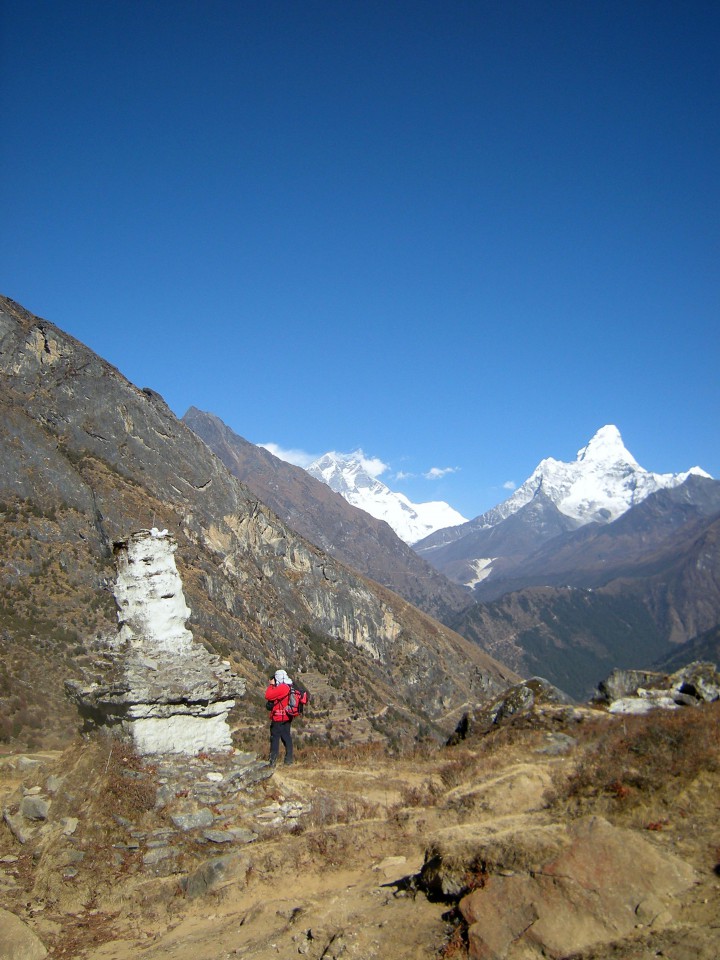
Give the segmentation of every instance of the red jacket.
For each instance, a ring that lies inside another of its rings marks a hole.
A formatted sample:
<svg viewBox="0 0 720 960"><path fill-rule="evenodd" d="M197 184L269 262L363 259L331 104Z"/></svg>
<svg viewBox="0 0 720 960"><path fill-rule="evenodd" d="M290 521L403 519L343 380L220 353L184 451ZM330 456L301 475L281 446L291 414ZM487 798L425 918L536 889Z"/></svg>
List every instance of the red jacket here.
<svg viewBox="0 0 720 960"><path fill-rule="evenodd" d="M288 684L282 683L278 684L272 683L268 687L265 694L265 699L274 703L270 715L271 721L280 722L284 722L291 719L287 714L286 710L289 700L291 688Z"/></svg>

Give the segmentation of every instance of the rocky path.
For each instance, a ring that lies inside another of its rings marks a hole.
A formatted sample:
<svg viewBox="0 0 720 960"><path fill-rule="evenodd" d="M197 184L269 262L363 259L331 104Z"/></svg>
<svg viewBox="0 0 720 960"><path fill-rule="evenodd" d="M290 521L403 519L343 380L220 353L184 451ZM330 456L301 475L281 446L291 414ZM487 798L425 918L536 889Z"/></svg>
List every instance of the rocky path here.
<svg viewBox="0 0 720 960"><path fill-rule="evenodd" d="M697 819L667 822L659 830L620 830L601 818L580 819L571 829L546 802L556 776L573 763L577 746L569 735L536 733L494 755L466 749L400 761L360 753L353 762L312 757L272 773L249 754L220 760L201 757L183 765L158 763L152 773L160 806L118 823L118 813L107 811L114 824L112 835L92 833L101 820L97 794L102 778L89 782L100 761L44 756L39 768L7 758L0 765L0 791L5 809L14 812L20 796L46 796L51 802L46 821L35 826L36 835L21 845L6 822L0 832L0 893L6 906L54 957L94 960L219 960L239 956L254 960L298 956L321 960L437 957L453 930L446 917L481 861L484 865L477 897L498 889L502 910L492 929L506 929L511 943L523 918L511 904L535 903L540 915L529 922L546 940L524 940L522 958L569 956L571 952L547 917L559 915L556 901L544 906L537 880L563 864L563 876L578 868L588 884L587 863L576 854L587 847L596 861L632 850L631 863L640 869L622 903L604 900L600 919L576 897L579 913L561 929L579 930L573 955L584 960L644 960L661 955L671 960L716 960L720 888L709 849L718 811L714 781L696 784L683 802ZM483 956L487 939L470 906L464 905L475 957ZM602 922L622 939L593 953L588 944ZM434 901L416 887L424 861L423 883L447 899ZM79 821L72 835L64 836L59 824L69 816ZM507 945L494 943L497 957L515 957Z"/></svg>

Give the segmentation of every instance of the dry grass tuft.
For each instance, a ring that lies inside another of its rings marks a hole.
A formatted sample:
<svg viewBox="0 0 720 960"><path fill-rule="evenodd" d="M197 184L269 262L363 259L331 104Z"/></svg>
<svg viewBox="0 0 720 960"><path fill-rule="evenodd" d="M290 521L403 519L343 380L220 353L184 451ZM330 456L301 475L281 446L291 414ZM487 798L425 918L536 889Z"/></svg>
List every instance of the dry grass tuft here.
<svg viewBox="0 0 720 960"><path fill-rule="evenodd" d="M313 799L307 819L308 825L314 828L323 827L330 825L355 823L364 820L376 818L380 808L378 804L356 796L346 796L338 797L324 794Z"/></svg>
<svg viewBox="0 0 720 960"><path fill-rule="evenodd" d="M401 800L399 805L399 809L406 807L420 807L425 808L437 806L445 794L444 789L432 780L428 779L419 785L405 785L401 791ZM397 808L393 808L392 813L396 812Z"/></svg>
<svg viewBox="0 0 720 960"><path fill-rule="evenodd" d="M106 761L105 774L101 783L100 807L111 815L117 815L132 820L154 809L156 798L155 768L146 765L127 743L113 741L110 745L109 753Z"/></svg>
<svg viewBox="0 0 720 960"><path fill-rule="evenodd" d="M324 743L301 747L298 753L305 765L321 765L328 762L352 765L372 766L375 762L388 759L390 755L386 743L377 741L363 743L357 742L348 742Z"/></svg>
<svg viewBox="0 0 720 960"><path fill-rule="evenodd" d="M438 960L465 960L468 956L468 948L467 927L458 912L458 919L452 918L454 922L444 945L438 955Z"/></svg>
<svg viewBox="0 0 720 960"><path fill-rule="evenodd" d="M452 760L442 766L439 772L440 779L447 788L455 787L471 778L477 767L478 759L476 755L468 752L454 757Z"/></svg>

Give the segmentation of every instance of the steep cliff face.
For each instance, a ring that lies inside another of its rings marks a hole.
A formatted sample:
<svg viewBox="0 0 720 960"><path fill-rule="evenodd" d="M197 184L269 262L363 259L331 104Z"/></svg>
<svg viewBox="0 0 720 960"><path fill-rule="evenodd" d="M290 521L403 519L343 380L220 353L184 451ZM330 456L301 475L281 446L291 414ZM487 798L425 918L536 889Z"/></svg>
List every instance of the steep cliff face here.
<svg viewBox="0 0 720 960"><path fill-rule="evenodd" d="M230 471L292 528L327 553L366 576L386 586L420 609L443 622L471 604L470 593L438 572L397 536L386 522L379 520L348 502L339 494L301 468L280 460L266 450L251 443L236 434L216 416L191 407L182 419L226 465Z"/></svg>
<svg viewBox="0 0 720 960"><path fill-rule="evenodd" d="M73 717L62 703L61 680L76 673L77 661L92 669L88 640L115 630L115 604L107 588L112 574L112 544L138 529L167 528L178 543L177 563L193 615L191 627L197 640L232 660L252 690L278 662L322 673L341 696L354 697L358 683L366 687L365 708L370 716L389 704L398 711L397 729L416 728L424 713L439 719L468 701L482 700L513 676L479 649L381 587L355 573L296 534L239 482L192 431L179 421L156 392L135 387L116 370L76 340L7 299L0 299L1 452L0 469L0 607L4 658L1 695L16 699L11 726L17 735L37 727L35 693L55 706L67 729ZM31 677L32 693L18 699L19 681ZM344 656L329 654L339 641Z"/></svg>

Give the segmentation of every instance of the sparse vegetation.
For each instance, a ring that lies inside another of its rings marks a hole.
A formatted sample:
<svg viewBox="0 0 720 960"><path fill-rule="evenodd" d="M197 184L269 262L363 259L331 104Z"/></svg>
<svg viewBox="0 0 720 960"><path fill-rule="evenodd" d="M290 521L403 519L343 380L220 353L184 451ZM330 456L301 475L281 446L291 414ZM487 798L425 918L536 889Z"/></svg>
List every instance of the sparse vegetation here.
<svg viewBox="0 0 720 960"><path fill-rule="evenodd" d="M348 796L339 797L327 794L323 794L314 798L307 819L308 825L313 828L322 828L336 824L348 824L377 817L380 809L379 804L357 796L346 797Z"/></svg>
<svg viewBox="0 0 720 960"><path fill-rule="evenodd" d="M111 738L108 742L108 752L101 790L101 803L107 813L123 817L134 821L154 808L156 796L155 770L138 756L129 745Z"/></svg>
<svg viewBox="0 0 720 960"><path fill-rule="evenodd" d="M431 779L427 779L418 785L408 785L404 786L401 792L401 802L397 806L396 811L406 807L419 807L426 808L438 805L444 793L443 788L435 781Z"/></svg>
<svg viewBox="0 0 720 960"><path fill-rule="evenodd" d="M606 723L584 730L584 737L590 742L570 776L563 776L558 784L555 800L567 803L570 809L582 811L591 803L610 801L615 807L627 809L651 796L656 800L691 782L703 771L716 772L720 771L720 704L715 703L696 708L687 708L674 711L657 710L646 715L625 717L610 725Z"/></svg>
<svg viewBox="0 0 720 960"><path fill-rule="evenodd" d="M718 861L717 845L703 839L691 817L716 815L715 786L720 773L719 704L704 708L620 719L606 716L570 727L578 746L568 756L549 758L535 752L547 737L548 716L517 718L483 736L455 747L423 745L394 754L384 742L304 745L292 770L256 785L264 804L281 804L297 790L308 806L295 827L262 827L232 888L242 917L271 889L279 889L278 906L233 926L232 938L251 921L293 953L299 945L321 946L305 932L331 940L337 928L318 918L329 896L387 944L388 955L402 956L402 932L392 929L394 917L415 935L420 916L428 955L443 960L468 958L468 928L454 904L426 901L413 878L436 835L479 822L490 822L505 811L504 800L496 812L476 798L493 796L487 788L501 789L517 766L517 784L523 783L530 762L556 771L555 795L540 815L557 823L576 813L600 814L661 838L667 830L705 858L705 872L715 880ZM83 868L99 892L93 908L105 922L75 923L92 911L75 907L52 944L54 955L80 956L83 949L105 939L126 938L140 908L131 899L119 914L111 908L111 888L124 884L135 890L143 877L142 854L126 851L109 861L110 844L125 837L118 817L150 833L154 823L169 824L167 810L154 810L156 773L123 745L100 739L83 744L68 789L83 810L83 827L76 840L86 854ZM501 844L496 851L458 853L457 879L464 893L481 888L500 862L522 871L529 866ZM188 838L179 861L187 872L212 852ZM28 903L37 892L38 867L27 857L23 894ZM189 900L173 903L174 918L194 908ZM385 873L373 873L385 862L394 861ZM707 803L696 802L699 789L707 793ZM213 928L213 937L223 937L222 929ZM521 795L512 791L514 805Z"/></svg>

